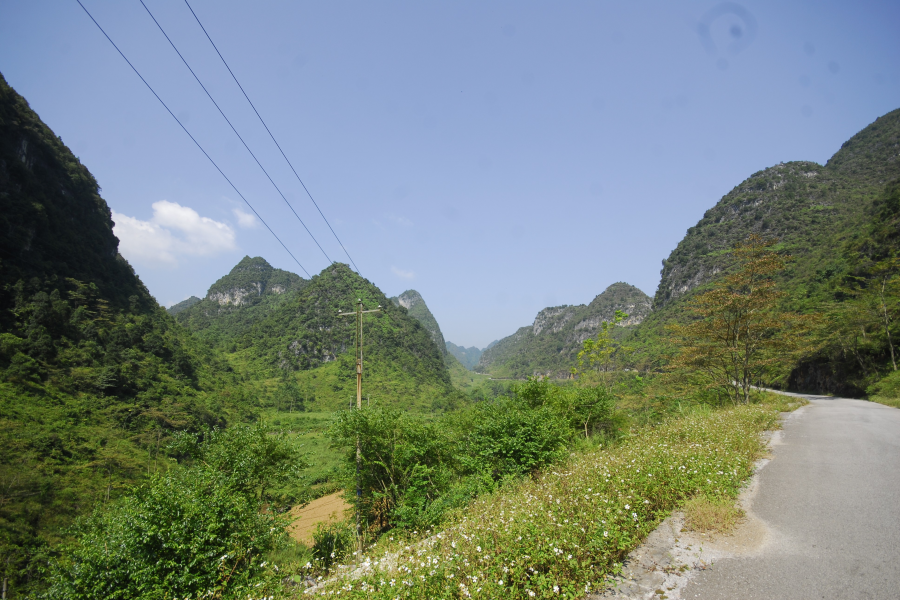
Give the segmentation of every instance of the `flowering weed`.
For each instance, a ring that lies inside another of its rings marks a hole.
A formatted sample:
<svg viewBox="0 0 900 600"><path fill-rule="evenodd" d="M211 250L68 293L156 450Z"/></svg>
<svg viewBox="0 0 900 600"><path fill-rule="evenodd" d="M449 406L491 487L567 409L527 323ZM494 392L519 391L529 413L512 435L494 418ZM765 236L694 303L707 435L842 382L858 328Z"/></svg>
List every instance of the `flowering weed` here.
<svg viewBox="0 0 900 600"><path fill-rule="evenodd" d="M759 432L774 425L778 412L764 406L752 405L689 415L642 431L613 448L580 453L540 475L477 499L439 532L417 543L396 544L367 559L363 575L343 575L312 591L315 595L348 598L575 598L601 586L605 576L615 571L623 558L676 507L695 496L734 498L744 480L751 475L754 460L762 448Z"/></svg>

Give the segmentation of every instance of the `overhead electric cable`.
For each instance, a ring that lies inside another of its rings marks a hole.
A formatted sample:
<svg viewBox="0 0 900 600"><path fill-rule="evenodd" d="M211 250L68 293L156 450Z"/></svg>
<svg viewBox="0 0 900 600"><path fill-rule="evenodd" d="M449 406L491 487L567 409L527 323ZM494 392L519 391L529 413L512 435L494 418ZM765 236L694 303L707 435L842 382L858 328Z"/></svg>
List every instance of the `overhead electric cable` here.
<svg viewBox="0 0 900 600"><path fill-rule="evenodd" d="M160 24L146 5L143 0L140 1L157 26L201 87L235 134L239 139L277 191L292 212L325 256L329 263L335 263L330 258L302 220L267 171L228 118L175 45Z"/></svg>
<svg viewBox="0 0 900 600"><path fill-rule="evenodd" d="M241 198L288 253L308 276L311 277L309 273L253 207L222 170L187 129L139 72L119 48L82 3L81 0L75 0L131 68L188 136Z"/></svg>
<svg viewBox="0 0 900 600"><path fill-rule="evenodd" d="M233 78L255 113L277 147L306 193L315 206L337 241L358 273L360 272L357 266L323 213L290 161L261 116L219 50L187 0L184 1L197 21L199 25Z"/></svg>

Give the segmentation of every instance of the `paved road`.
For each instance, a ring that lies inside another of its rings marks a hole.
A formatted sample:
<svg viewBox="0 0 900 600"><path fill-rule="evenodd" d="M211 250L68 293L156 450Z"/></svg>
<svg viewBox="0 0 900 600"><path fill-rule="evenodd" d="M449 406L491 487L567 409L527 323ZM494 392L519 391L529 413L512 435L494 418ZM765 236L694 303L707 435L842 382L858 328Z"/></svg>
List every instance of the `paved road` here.
<svg viewBox="0 0 900 600"><path fill-rule="evenodd" d="M721 560L707 570L697 573L681 594L684 599L774 600L779 599L900 599L900 410L864 401L805 395L811 404L786 417L781 443L773 447L774 459L761 471L759 489L751 509L769 526L770 540L755 556Z"/></svg>

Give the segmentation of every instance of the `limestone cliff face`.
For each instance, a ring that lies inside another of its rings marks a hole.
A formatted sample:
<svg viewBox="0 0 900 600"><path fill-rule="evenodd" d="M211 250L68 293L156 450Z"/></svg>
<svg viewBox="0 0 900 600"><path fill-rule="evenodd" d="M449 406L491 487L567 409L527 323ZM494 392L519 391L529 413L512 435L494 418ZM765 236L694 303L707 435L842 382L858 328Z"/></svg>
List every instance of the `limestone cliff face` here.
<svg viewBox="0 0 900 600"><path fill-rule="evenodd" d="M298 289L303 286L304 281L301 277L289 272L274 268L262 258L245 256L231 271L228 275L220 279L210 287L206 296L206 300L213 302L221 307L230 306L241 306L251 304L266 294L280 295L289 289Z"/></svg>
<svg viewBox="0 0 900 600"><path fill-rule="evenodd" d="M540 311L531 325L520 328L516 333L501 340L483 352L476 370L497 376L521 378L526 376L541 375L565 377L575 363L577 354L585 340L596 335L602 322L613 320L616 310L620 310L629 315L619 326L626 327L640 324L651 311L651 299L639 289L626 283L617 283L610 286L587 305L568 305L546 308Z"/></svg>
<svg viewBox="0 0 900 600"><path fill-rule="evenodd" d="M419 292L415 290L408 290L397 296L390 298L394 305L405 308L408 314L420 322L430 334L434 342L442 356L447 354L447 349L444 337L436 320Z"/></svg>
<svg viewBox="0 0 900 600"><path fill-rule="evenodd" d="M555 333L559 331L573 318L576 307L566 306L544 308L540 311L536 317L532 325L532 331L534 335L540 335L542 332Z"/></svg>

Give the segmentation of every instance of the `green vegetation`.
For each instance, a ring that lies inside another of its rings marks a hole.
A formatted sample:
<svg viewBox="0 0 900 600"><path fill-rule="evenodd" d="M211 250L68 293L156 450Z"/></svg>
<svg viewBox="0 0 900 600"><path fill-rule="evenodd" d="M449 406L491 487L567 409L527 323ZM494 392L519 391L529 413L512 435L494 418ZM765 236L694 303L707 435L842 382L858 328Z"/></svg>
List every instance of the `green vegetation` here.
<svg viewBox="0 0 900 600"><path fill-rule="evenodd" d="M109 210L93 177L15 92L0 78L0 223L5 233L0 239L0 549L0 577L7 582L8 597L20 597L42 585L40 574L75 517L90 512L97 503L113 503L127 487L144 479L164 462L166 439L176 430L197 430L251 418L259 408L212 350L177 326L151 296L118 251Z"/></svg>
<svg viewBox="0 0 900 600"><path fill-rule="evenodd" d="M0 239L0 571L11 598L138 597L284 595L307 574L321 576L356 547L355 527L340 523L319 529L312 549L285 542L283 510L342 486L359 509L373 562L361 580L336 579L317 591L363 597L574 597L599 586L633 546L672 510L684 503L720 522L761 447L758 433L796 403L750 390L755 381L868 396L882 403L900 406L900 253L900 185L895 154L900 138L900 110L886 115L848 141L826 166L787 162L753 175L711 208L665 262L652 313L648 296L623 282L612 285L588 305L545 308L530 326L480 352L447 344L421 295L411 290L392 300L344 264L333 264L308 281L247 256L201 298L193 297L164 311L118 253L109 210L89 172L0 77L0 223L7 235ZM337 314L357 301L383 311L365 316L364 408L355 410L354 322ZM360 497L356 492L356 440L361 441ZM721 390L729 387L742 406L728 408ZM778 239L769 249L754 243L754 234ZM787 326L803 356L784 343ZM475 351L481 374L467 370ZM547 377L578 378L552 384Z"/></svg>
<svg viewBox="0 0 900 600"><path fill-rule="evenodd" d="M212 346L231 351L248 346L250 342L244 337L278 305L296 294L307 282L295 274L271 267L263 258L245 256L230 272L212 285L203 300L193 302L189 299L169 309L169 313L176 316L179 323Z"/></svg>
<svg viewBox="0 0 900 600"><path fill-rule="evenodd" d="M567 378L585 339L592 337L598 332L603 322L611 321L618 310L630 315L616 334L620 336L643 320L650 312L650 299L638 289L625 283L617 283L610 286L588 305L551 307L543 310L537 315L533 324L519 329L516 333L501 340L484 351L475 370L496 377L520 379L537 375Z"/></svg>
<svg viewBox="0 0 900 600"><path fill-rule="evenodd" d="M272 488L295 476L302 465L297 451L282 434L273 436L263 427L236 426L225 430L210 430L201 435L177 434L170 450L189 462L190 466L155 475L118 503L96 511L78 524L77 539L64 549L62 560L53 564L47 597L60 599L209 597L224 598L244 598L248 592L266 593L277 580L264 558L283 541L286 520L263 508L275 500L271 494Z"/></svg>
<svg viewBox="0 0 900 600"><path fill-rule="evenodd" d="M890 299L898 296L889 292L881 301L882 284L888 292L897 273L890 264L898 251L897 226L900 207L897 197L896 145L900 142L900 110L887 114L854 136L823 166L805 162L783 163L752 175L711 208L663 263L662 279L654 300L654 312L622 341L634 350L631 367L644 371L665 369L676 353L665 327L690 323L689 301L735 269L732 248L753 234L779 240L771 249L793 257L792 261L773 278L784 295L777 310L821 316L820 326L804 340L815 350L766 382L788 388L860 396L893 370L890 354L892 340L898 336Z"/></svg>
<svg viewBox="0 0 900 600"><path fill-rule="evenodd" d="M401 306L407 309L409 316L420 322L431 335L432 339L442 354L446 354L447 350L445 341L443 335L437 322L421 295L415 290L407 290L397 297L393 297L389 300L396 306Z"/></svg>
<svg viewBox="0 0 900 600"><path fill-rule="evenodd" d="M365 528L373 535L390 528L422 529L440 523L447 511L461 506L477 495L505 481L531 473L559 458L568 443L582 431L592 432L611 427L612 399L604 394L593 401L591 415L585 423L583 406L594 391L553 385L544 380L532 379L512 388L510 395L472 404L459 410L427 420L390 407L374 406L340 413L329 433L335 445L345 450L345 478L348 501L356 505L363 517ZM357 476L356 440L361 443L361 467ZM355 493L356 484L362 489L358 498Z"/></svg>
<svg viewBox="0 0 900 600"><path fill-rule="evenodd" d="M195 296L192 296L166 309L168 314L174 316L197 303L201 302L201 299Z"/></svg>
<svg viewBox="0 0 900 600"><path fill-rule="evenodd" d="M438 530L395 540L383 538L366 562L368 568L358 579L339 576L315 591L317 596L339 591L344 598L457 598L461 596L492 598L580 598L587 592L602 588L607 575L613 573L627 552L675 508L697 495L734 498L763 447L758 433L774 424L779 413L763 405L749 405L726 410L692 409L686 415L643 430L609 449L594 449L578 453L536 477L513 482L475 500Z"/></svg>
<svg viewBox="0 0 900 600"><path fill-rule="evenodd" d="M362 298L365 307L382 306L382 312L367 315L364 322L365 390L369 401L396 402L417 411L443 410L452 405L457 396L453 391L444 356L428 331L401 306L396 306L375 286L352 271L347 265L336 263L307 281L286 272L273 269L261 258L245 258L233 270L210 288L206 299L179 313L176 319L198 337L222 352L232 368L250 381L261 394L269 394L273 385L289 385L301 391L306 409L339 411L355 398L355 368L352 356L355 326L352 319L338 317L338 311L352 310L355 299Z"/></svg>

